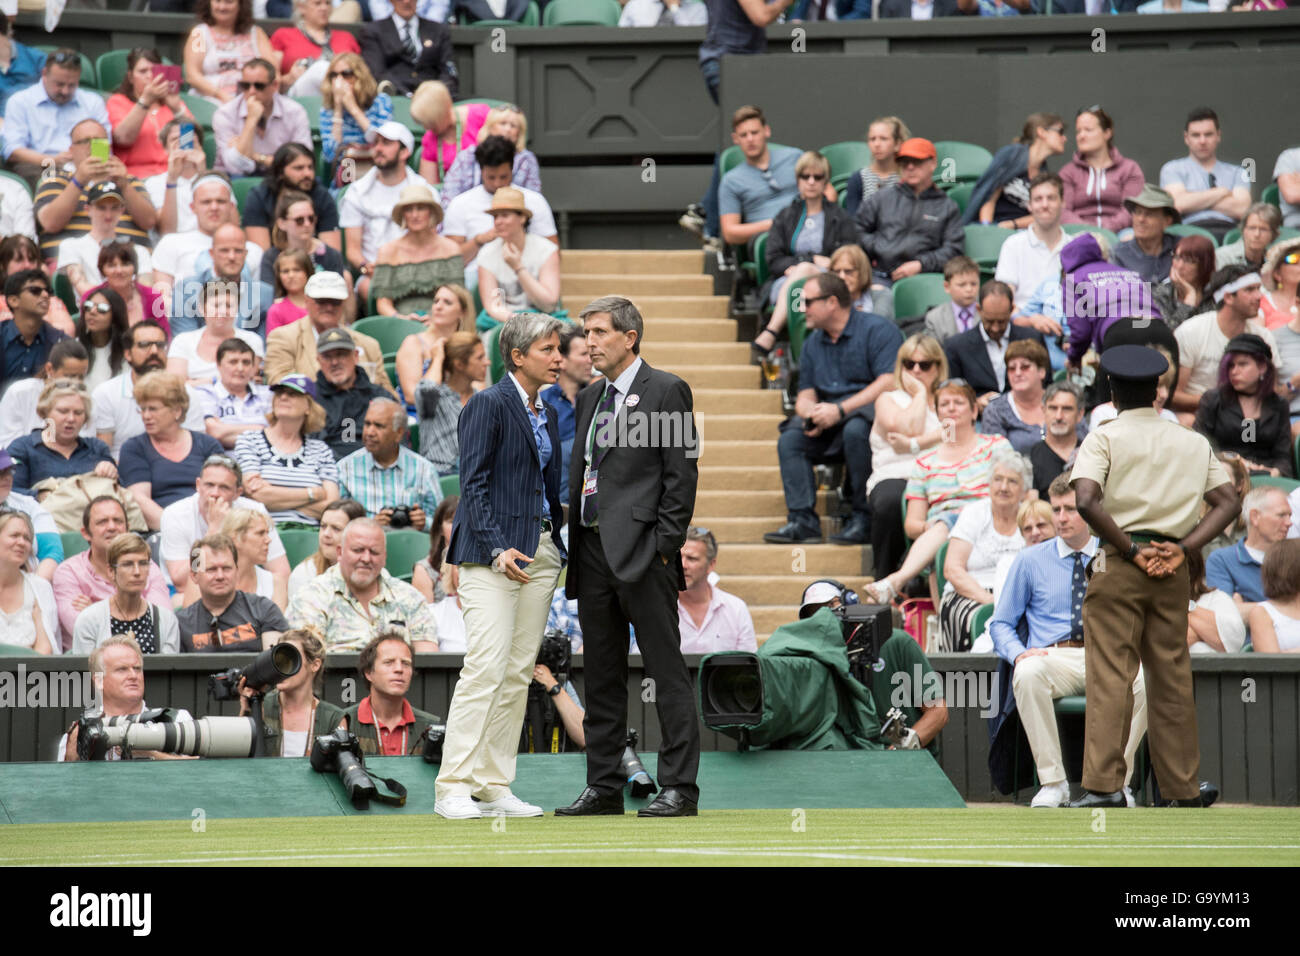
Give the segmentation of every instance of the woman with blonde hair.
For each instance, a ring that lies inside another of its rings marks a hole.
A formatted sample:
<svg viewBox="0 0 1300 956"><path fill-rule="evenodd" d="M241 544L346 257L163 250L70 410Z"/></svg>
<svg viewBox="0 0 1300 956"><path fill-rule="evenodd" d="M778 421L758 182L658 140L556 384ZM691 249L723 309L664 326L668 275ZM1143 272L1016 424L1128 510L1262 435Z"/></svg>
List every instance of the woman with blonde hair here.
<svg viewBox="0 0 1300 956"><path fill-rule="evenodd" d="M60 378L50 382L43 388L35 409L44 426L14 440L7 448L14 463L14 489L21 494L31 495L33 487L46 479L93 475L116 479L118 471L108 446L96 437L85 437L82 433L92 414L91 396L84 383L76 379Z"/></svg>
<svg viewBox="0 0 1300 956"><path fill-rule="evenodd" d="M480 144L489 136L501 136L514 144L516 150L513 162L512 185L541 192L541 181L538 161L535 155L526 148L527 124L525 115L516 105L505 105L493 108L488 114L476 140ZM481 183L482 175L473 150L463 150L446 173L443 184L442 201L446 206L458 195Z"/></svg>
<svg viewBox="0 0 1300 956"><path fill-rule="evenodd" d="M34 552L35 536L31 519L21 511L0 511L0 629L0 644L29 648L37 653L47 655L61 653L61 644L57 637L56 603L51 584L28 569L30 559Z"/></svg>
<svg viewBox="0 0 1300 956"><path fill-rule="evenodd" d="M419 175L428 182L436 185L442 182L458 155L463 151L472 152L479 139L479 134L492 108L487 103L454 105L449 89L441 81L432 80L421 83L411 98L411 117L426 129L421 141Z"/></svg>
<svg viewBox="0 0 1300 956"><path fill-rule="evenodd" d="M938 340L927 334L913 334L899 348L894 371L894 389L879 396L875 405L876 416L869 439L872 453L872 470L866 485L871 521L875 576L882 579L897 567L907 549L902 518L902 502L907 482L919 453L937 444L942 436L940 422L932 405L937 384L947 378L948 370L945 352Z"/></svg>
<svg viewBox="0 0 1300 956"><path fill-rule="evenodd" d="M428 375L435 384L442 382L445 363L444 345L449 337L457 331L473 332L475 317L472 297L465 287L455 282L441 285L435 291L429 312L425 319L426 329L418 334L408 335L402 342L397 352L395 365L398 379L399 397L407 406L409 412L414 413L414 399L419 382Z"/></svg>
<svg viewBox="0 0 1300 956"><path fill-rule="evenodd" d="M317 550L294 567L288 582L288 594L291 601L297 592L336 564L343 531L352 520L367 516L364 507L358 502L350 498L340 498L327 505L321 516Z"/></svg>
<svg viewBox="0 0 1300 956"><path fill-rule="evenodd" d="M236 589L272 600L283 612L287 606L287 579L278 580L264 566L267 561L272 530L271 521L265 512L248 508L236 508L229 511L223 520L219 531L234 541L238 555ZM200 597L197 583L192 575L185 589L184 603L188 605Z"/></svg>
<svg viewBox="0 0 1300 956"><path fill-rule="evenodd" d="M370 290L378 314L418 320L427 313L436 289L443 285L462 281L465 267L458 243L439 234L436 230L445 215L430 188L425 183L405 186L392 212L392 219L407 230L404 235L381 246L377 254Z"/></svg>
<svg viewBox="0 0 1300 956"><path fill-rule="evenodd" d="M475 332L457 331L449 337L443 349L443 360L431 366L419 385L416 394L419 420L420 454L434 464L441 476L458 472L459 456L458 422L461 412L475 391L481 388L486 379L488 364L483 343Z"/></svg>
<svg viewBox="0 0 1300 956"><path fill-rule="evenodd" d="M873 119L867 128L866 143L872 155L871 163L851 175L846 186L844 208L851 216L855 214L861 202L880 189L898 181L897 152L903 142L911 137L911 132L905 123L896 116L886 116Z"/></svg>
<svg viewBox="0 0 1300 956"><path fill-rule="evenodd" d="M309 757L315 737L331 734L344 718L344 709L320 698L322 688L325 645L322 635L313 628L299 628L285 632L276 643L293 645L301 653L302 665L298 672L282 681L264 694L262 710L264 757ZM240 680L241 716L247 716L251 711L249 700L253 693Z"/></svg>
<svg viewBox="0 0 1300 956"><path fill-rule="evenodd" d="M359 53L344 53L333 58L321 86L322 103L320 113L321 153L332 170L344 159L352 159L356 165L352 174L352 182L368 171L372 161L371 145L377 128L393 116L391 96L378 90L378 83Z"/></svg>

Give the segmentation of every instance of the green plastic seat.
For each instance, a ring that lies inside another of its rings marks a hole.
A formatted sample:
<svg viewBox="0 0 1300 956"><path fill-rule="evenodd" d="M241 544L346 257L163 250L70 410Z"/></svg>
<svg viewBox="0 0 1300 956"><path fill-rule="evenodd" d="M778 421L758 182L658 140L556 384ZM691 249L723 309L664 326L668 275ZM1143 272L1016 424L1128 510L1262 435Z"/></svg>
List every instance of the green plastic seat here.
<svg viewBox="0 0 1300 956"><path fill-rule="evenodd" d="M264 181L261 177L250 176L246 177L236 177L232 179L232 186L238 210L243 214L247 197L250 192Z"/></svg>
<svg viewBox="0 0 1300 956"><path fill-rule="evenodd" d="M118 89L126 75L129 50L125 49L114 49L100 55L95 59L95 71L100 89L107 92L112 92ZM168 65L176 65L168 58L163 56L163 64Z"/></svg>
<svg viewBox="0 0 1300 956"><path fill-rule="evenodd" d="M1251 476L1251 489L1259 487L1268 486L1277 487L1283 489L1288 495L1297 488L1300 488L1300 480L1283 477L1276 477L1268 475Z"/></svg>
<svg viewBox="0 0 1300 956"><path fill-rule="evenodd" d="M617 26L621 13L621 7L616 0L553 0L547 5L542 17L542 24L548 27L589 25L606 26L612 27Z"/></svg>
<svg viewBox="0 0 1300 956"><path fill-rule="evenodd" d="M83 552L87 550L89 546L86 540L78 530L73 532L62 532L60 536L64 553L65 560Z"/></svg>
<svg viewBox="0 0 1300 956"><path fill-rule="evenodd" d="M908 319L922 316L932 308L949 300L949 296L944 290L944 276L940 273L921 273L900 280L893 285L894 301L894 312L897 319Z"/></svg>
<svg viewBox="0 0 1300 956"><path fill-rule="evenodd" d="M768 241L768 233L765 232L756 237L753 247L754 251L754 257L753 261L754 269L753 273L756 282L760 285L766 282L769 275L768 265L766 259L766 248Z"/></svg>
<svg viewBox="0 0 1300 956"><path fill-rule="evenodd" d="M945 563L948 551L949 541L945 540L940 546L935 558L934 571L937 590L941 597L944 591L946 580L944 572Z"/></svg>
<svg viewBox="0 0 1300 956"><path fill-rule="evenodd" d="M988 150L979 145L958 141L938 141L934 143L937 162L935 176L935 183L944 189L950 189L961 183L977 181L991 163L992 155Z"/></svg>
<svg viewBox="0 0 1300 956"><path fill-rule="evenodd" d="M1297 436L1294 443L1293 450L1293 466L1295 474L1300 475L1300 436Z"/></svg>
<svg viewBox="0 0 1300 956"><path fill-rule="evenodd" d="M732 145L725 148L721 153L719 157L719 172L720 178L725 176L730 170L741 164L744 160L744 156L739 146Z"/></svg>
<svg viewBox="0 0 1300 956"><path fill-rule="evenodd" d="M1236 242L1242 238L1242 232L1240 228L1234 228L1224 235L1223 245L1226 246Z"/></svg>
<svg viewBox="0 0 1300 956"><path fill-rule="evenodd" d="M988 226L972 224L964 226L965 238L965 254L976 262L982 269L995 267L1002 244L1013 234L1012 230L990 225Z"/></svg>
<svg viewBox="0 0 1300 956"><path fill-rule="evenodd" d="M295 567L316 552L319 546L319 534L316 530L300 529L287 529L278 531L279 536L286 550L286 556L291 567Z"/></svg>
<svg viewBox="0 0 1300 956"><path fill-rule="evenodd" d="M55 296L59 298L66 307L70 315L74 316L79 313L79 305L73 284L66 274L60 271L55 273L52 290Z"/></svg>
<svg viewBox="0 0 1300 956"><path fill-rule="evenodd" d="M29 198L33 198L33 193L32 188L24 178L14 173L4 170L0 170L0 177L6 178L22 185Z"/></svg>
<svg viewBox="0 0 1300 956"><path fill-rule="evenodd" d="M792 361L797 362L801 353L802 345L807 335L806 312L801 291L808 277L787 282L785 293L788 312L787 330L790 343Z"/></svg>
<svg viewBox="0 0 1300 956"><path fill-rule="evenodd" d="M1279 187L1277 183L1272 183L1263 190L1261 194L1261 201L1267 203L1271 204L1279 208L1281 199Z"/></svg>
<svg viewBox="0 0 1300 956"><path fill-rule="evenodd" d="M310 130L314 137L320 135L320 117L323 101L321 95L303 95L295 98L298 103L303 107L307 114Z"/></svg>
<svg viewBox="0 0 1300 956"><path fill-rule="evenodd" d="M830 166L830 181L837 191L842 193L845 185L854 172L870 164L872 158L869 150L865 143L860 141L844 141L823 146L819 151L827 160Z"/></svg>
<svg viewBox="0 0 1300 956"><path fill-rule="evenodd" d="M430 548L430 538L427 532L407 528L396 530L391 530L386 533L387 556L385 566L389 574L409 583L412 577L414 565L421 559L428 556Z"/></svg>
<svg viewBox="0 0 1300 956"><path fill-rule="evenodd" d="M994 611L994 605L989 604L987 605L982 605L975 613L972 619L971 626L971 632L972 642L979 637L986 631Z"/></svg>
<svg viewBox="0 0 1300 956"><path fill-rule="evenodd" d="M489 375L492 383L501 381L506 376L506 369L504 359L501 354L499 341L501 326L496 326L488 334L486 347L490 364Z"/></svg>
<svg viewBox="0 0 1300 956"><path fill-rule="evenodd" d="M522 19L518 21L506 20L481 20L474 22L468 22L463 11L458 14L458 24L472 28L507 27L515 26L536 27L542 25L539 4L535 2L530 2Z"/></svg>
<svg viewBox="0 0 1300 956"><path fill-rule="evenodd" d="M1165 231L1170 234L1181 237L1196 235L1208 239L1216 248L1219 244L1217 236L1213 233L1201 227L1182 223L1169 226Z"/></svg>
<svg viewBox="0 0 1300 956"><path fill-rule="evenodd" d="M497 108L511 105L509 101L492 98L482 97L476 98L468 98L454 101L456 106L465 105L485 104L492 108Z"/></svg>
<svg viewBox="0 0 1300 956"><path fill-rule="evenodd" d="M460 480L458 474L454 474L440 477L440 488L444 499L454 495L459 497L460 491Z"/></svg>
<svg viewBox="0 0 1300 956"><path fill-rule="evenodd" d="M181 94L182 101L186 104L198 125L204 128L205 132L210 133L212 126L212 120L217 107L205 98L198 94L190 92Z"/></svg>
<svg viewBox="0 0 1300 956"><path fill-rule="evenodd" d="M79 86L87 89L98 90L102 89L99 84L97 72L93 63L87 55L79 52L78 56L81 64L81 71ZM61 48L54 45L38 45L33 48L49 55Z"/></svg>
<svg viewBox="0 0 1300 956"><path fill-rule="evenodd" d="M957 205L960 211L964 214L966 210L974 191L976 183L960 183L948 191L948 195Z"/></svg>
<svg viewBox="0 0 1300 956"><path fill-rule="evenodd" d="M381 351L386 359L395 356L403 341L410 335L425 331L425 325L420 322L395 316L374 315L357 321L353 324L353 329L375 339L380 346Z"/></svg>
<svg viewBox="0 0 1300 956"><path fill-rule="evenodd" d="M1087 232L1092 233L1104 239L1109 249L1113 249L1119 242L1118 235L1112 231L1102 227L1079 223L1062 225L1063 231L1072 236Z"/></svg>
<svg viewBox="0 0 1300 956"><path fill-rule="evenodd" d="M1068 695L1054 700L1053 705L1054 712L1058 715L1084 715L1086 711L1086 697L1082 695Z"/></svg>

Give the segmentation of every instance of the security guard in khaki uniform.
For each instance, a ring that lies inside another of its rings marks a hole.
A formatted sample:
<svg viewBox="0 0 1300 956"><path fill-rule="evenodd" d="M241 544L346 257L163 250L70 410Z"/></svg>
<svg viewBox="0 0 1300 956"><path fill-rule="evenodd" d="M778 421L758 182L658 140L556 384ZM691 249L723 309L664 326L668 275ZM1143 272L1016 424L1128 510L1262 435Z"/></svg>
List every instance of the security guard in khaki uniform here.
<svg viewBox="0 0 1300 956"><path fill-rule="evenodd" d="M1159 418L1153 406L1159 376L1168 368L1168 361L1152 348L1121 344L1102 353L1101 370L1108 375L1119 416L1088 435L1079 449L1071 476L1079 511L1103 541L1083 603L1087 704L1083 784L1087 791L1072 807L1124 807L1124 750L1133 702L1132 685L1141 661L1146 675L1150 753L1162 795L1171 806L1207 806L1217 795L1217 789L1198 785L1199 751L1187 635L1190 586L1184 553L1205 546L1236 517L1241 507L1229 475L1201 434ZM1202 499L1211 507L1202 517Z"/></svg>

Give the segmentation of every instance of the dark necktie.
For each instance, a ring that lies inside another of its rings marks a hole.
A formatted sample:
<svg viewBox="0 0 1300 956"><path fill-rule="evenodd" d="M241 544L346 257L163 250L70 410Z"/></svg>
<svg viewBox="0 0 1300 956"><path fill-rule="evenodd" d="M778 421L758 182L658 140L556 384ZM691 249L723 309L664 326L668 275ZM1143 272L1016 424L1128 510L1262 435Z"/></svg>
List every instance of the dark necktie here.
<svg viewBox="0 0 1300 956"><path fill-rule="evenodd" d="M1211 173L1208 176L1208 180L1209 188L1216 188L1216 178L1215 174Z"/></svg>
<svg viewBox="0 0 1300 956"><path fill-rule="evenodd" d="M607 386L601 401L596 410L589 433L588 442L589 473L596 473L608 447L597 441L597 437L603 427L606 427L615 409L615 404L618 391L611 381ZM582 523L587 526L594 526L597 521L597 494L583 495L582 502Z"/></svg>
<svg viewBox="0 0 1300 956"><path fill-rule="evenodd" d="M411 28L409 21L403 24L402 39L403 43L407 51L407 58L411 64L415 64L418 60L420 55L420 49L418 39L415 32Z"/></svg>
<svg viewBox="0 0 1300 956"><path fill-rule="evenodd" d="M1073 554L1074 562L1071 585L1071 623L1070 640L1079 641L1084 640L1084 633L1082 617L1082 607L1086 590L1086 580L1084 569L1083 555L1080 551Z"/></svg>

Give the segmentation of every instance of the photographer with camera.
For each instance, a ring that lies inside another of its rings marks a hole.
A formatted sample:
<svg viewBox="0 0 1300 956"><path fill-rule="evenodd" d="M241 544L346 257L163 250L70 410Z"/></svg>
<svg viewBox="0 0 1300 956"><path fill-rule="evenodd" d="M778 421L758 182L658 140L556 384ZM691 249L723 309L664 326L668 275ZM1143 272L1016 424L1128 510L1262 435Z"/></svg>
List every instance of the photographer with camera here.
<svg viewBox="0 0 1300 956"><path fill-rule="evenodd" d="M143 655L140 646L134 638L123 635L115 635L108 638L90 653L88 665L102 708L102 717L106 718L141 714L147 709L144 699ZM60 740L56 757L57 762L77 762L78 725L74 723ZM137 750L132 755L134 759L179 759L179 755ZM114 760L123 759L119 749L113 748L105 759ZM176 720L191 720L189 713L181 709L176 715Z"/></svg>
<svg viewBox="0 0 1300 956"><path fill-rule="evenodd" d="M442 728L445 722L438 716L413 708L406 698L413 675L413 652L402 629L394 627L384 630L361 650L357 668L370 686L369 695L347 710L344 716L346 726L359 740L362 754L369 755L402 756L419 752L429 728Z"/></svg>
<svg viewBox="0 0 1300 956"><path fill-rule="evenodd" d="M196 543L191 552L191 575L200 592L200 599L176 612L182 652L235 652L258 651L271 646L290 628L278 606L267 597L238 589L239 554L234 540L224 533L209 534Z"/></svg>
<svg viewBox="0 0 1300 956"><path fill-rule="evenodd" d="M372 400L366 413L362 433L363 447L338 462L341 496L352 498L365 507L368 515L387 528L396 529L410 527L423 531L441 499L439 476L431 462L402 445L407 432L407 416L403 406L391 398L377 398Z"/></svg>
<svg viewBox="0 0 1300 956"><path fill-rule="evenodd" d="M310 629L287 630L278 643L294 645L301 655L302 665L298 671L265 693L262 706L263 740L263 756L294 757L309 755L314 738L330 734L343 723L345 710L320 698L318 693L323 683L323 669L325 646L320 636ZM251 699L256 693L242 677L239 683L241 717L252 713Z"/></svg>

